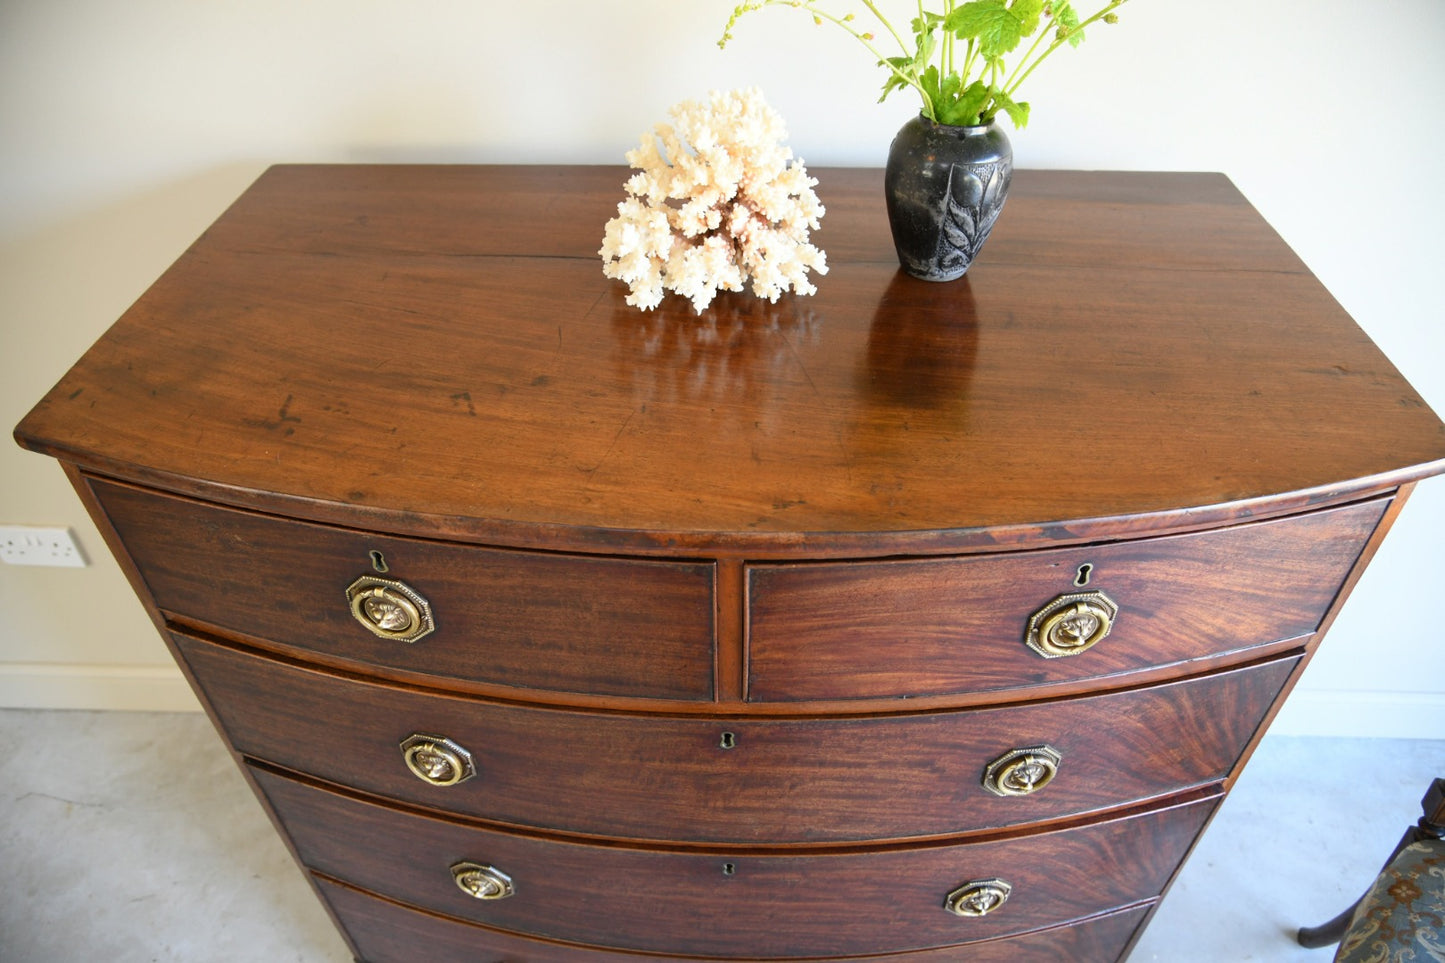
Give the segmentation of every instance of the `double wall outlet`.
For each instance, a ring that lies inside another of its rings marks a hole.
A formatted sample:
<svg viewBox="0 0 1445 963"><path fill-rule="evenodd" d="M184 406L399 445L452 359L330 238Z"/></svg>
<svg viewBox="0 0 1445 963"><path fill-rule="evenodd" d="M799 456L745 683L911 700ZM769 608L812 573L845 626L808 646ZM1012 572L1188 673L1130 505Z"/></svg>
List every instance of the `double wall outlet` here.
<svg viewBox="0 0 1445 963"><path fill-rule="evenodd" d="M71 531L67 528L24 526L0 526L0 559L9 564L20 565L68 567L85 567L87 561Z"/></svg>

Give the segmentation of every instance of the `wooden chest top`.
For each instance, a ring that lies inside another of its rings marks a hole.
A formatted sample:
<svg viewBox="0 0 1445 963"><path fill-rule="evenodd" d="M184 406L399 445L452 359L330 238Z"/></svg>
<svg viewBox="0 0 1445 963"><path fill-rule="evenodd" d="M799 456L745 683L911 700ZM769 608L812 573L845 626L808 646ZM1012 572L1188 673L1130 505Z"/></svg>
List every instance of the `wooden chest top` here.
<svg viewBox="0 0 1445 963"><path fill-rule="evenodd" d="M539 548L789 558L955 552L1195 528L1345 499L1445 470L1445 425L1222 175L1021 172L995 234L966 280L937 286L901 275L890 247L878 171L817 170L828 213L816 238L831 266L816 296L768 302L726 294L700 317L679 297L647 315L624 305L625 286L603 277L597 249L626 177L621 168L284 166L270 169L69 372L15 432L22 444L116 477L230 504L390 532Z"/></svg>

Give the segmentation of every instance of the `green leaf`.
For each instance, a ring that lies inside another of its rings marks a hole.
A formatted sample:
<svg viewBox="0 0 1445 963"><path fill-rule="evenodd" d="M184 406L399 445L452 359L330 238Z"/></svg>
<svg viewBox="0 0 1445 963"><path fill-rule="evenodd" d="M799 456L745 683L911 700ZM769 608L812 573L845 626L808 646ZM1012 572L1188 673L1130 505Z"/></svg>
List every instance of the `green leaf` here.
<svg viewBox="0 0 1445 963"><path fill-rule="evenodd" d="M1016 102L1005 92L1001 90L994 90L994 101L995 109L1003 109L1008 115L1014 126L1020 130L1027 126L1031 106L1026 102L1020 103Z"/></svg>
<svg viewBox="0 0 1445 963"><path fill-rule="evenodd" d="M945 28L954 31L959 39L978 39L980 51L985 57L996 58L1013 51L1023 39L1037 30L1041 20L1044 0L974 0L956 8L945 20Z"/></svg>
<svg viewBox="0 0 1445 963"><path fill-rule="evenodd" d="M959 92L962 87L962 77L956 73L952 73L942 79L939 92L939 100L944 103L950 103L956 101L959 96Z"/></svg>
<svg viewBox="0 0 1445 963"><path fill-rule="evenodd" d="M888 69L878 102L881 103L895 90L901 89L909 85L905 77L916 73L913 58L900 56L887 58L880 62L880 66L886 66L897 69Z"/></svg>
<svg viewBox="0 0 1445 963"><path fill-rule="evenodd" d="M945 104L939 105L938 119L940 123L958 126L971 126L979 123L982 110L992 95L992 89L981 81L976 81Z"/></svg>
<svg viewBox="0 0 1445 963"><path fill-rule="evenodd" d="M930 65L918 78L919 84L926 98L933 108L935 118L941 103L939 87L939 72L936 65Z"/></svg>
<svg viewBox="0 0 1445 963"><path fill-rule="evenodd" d="M936 47L937 39L935 33L930 32L917 36L917 47L915 56L912 61L914 72L924 69L931 58Z"/></svg>
<svg viewBox="0 0 1445 963"><path fill-rule="evenodd" d="M944 28L953 32L961 39L977 38L1000 17L1007 14L1006 0L972 0L955 8L944 21Z"/></svg>
<svg viewBox="0 0 1445 963"><path fill-rule="evenodd" d="M1066 39L1070 46L1077 48L1084 41L1084 32L1077 29L1081 20L1070 2L1063 2L1054 2L1052 6L1053 19L1058 28L1059 39Z"/></svg>
<svg viewBox="0 0 1445 963"><path fill-rule="evenodd" d="M890 72L887 76L877 103L883 103L891 92L900 89L908 85L899 76Z"/></svg>
<svg viewBox="0 0 1445 963"><path fill-rule="evenodd" d="M935 30L944 20L943 16L939 14L925 11L922 18L916 17L910 21L910 28L914 34L918 35Z"/></svg>

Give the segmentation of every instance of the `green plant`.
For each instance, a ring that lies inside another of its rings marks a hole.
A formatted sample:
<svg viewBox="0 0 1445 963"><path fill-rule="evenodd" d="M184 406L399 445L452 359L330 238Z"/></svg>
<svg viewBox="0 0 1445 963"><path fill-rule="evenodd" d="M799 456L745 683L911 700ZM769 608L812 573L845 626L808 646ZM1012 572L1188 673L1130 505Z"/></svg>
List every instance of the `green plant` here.
<svg viewBox="0 0 1445 963"><path fill-rule="evenodd" d="M872 0L861 0L862 5L901 49L901 55L888 57L875 45L876 35L859 27L854 12L840 16L821 7L822 0L747 0L735 8L718 46L732 39L732 28L743 14L773 6L792 7L811 13L816 24L827 22L840 26L865 46L888 72L880 102L895 90L911 87L922 97L922 113L936 123L968 127L992 122L1000 110L1006 113L1017 128L1027 125L1030 104L1017 100L1017 90L1042 61L1062 46L1076 47L1083 41L1085 28L1097 22L1117 23L1117 9L1128 0L1111 0L1090 16L1081 18L1069 0L943 0L942 12L925 11L921 0L911 24L911 45ZM1013 57L1028 38L1035 38L1019 57Z"/></svg>

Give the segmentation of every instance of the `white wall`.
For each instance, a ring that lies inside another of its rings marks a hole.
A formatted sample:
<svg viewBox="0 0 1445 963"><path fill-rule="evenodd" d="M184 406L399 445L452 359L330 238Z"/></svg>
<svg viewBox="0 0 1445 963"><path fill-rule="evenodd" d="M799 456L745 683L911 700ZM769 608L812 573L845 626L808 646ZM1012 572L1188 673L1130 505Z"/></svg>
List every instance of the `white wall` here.
<svg viewBox="0 0 1445 963"><path fill-rule="evenodd" d="M727 52L715 48L731 0L535 0L513 4L425 0L7 0L0 2L0 422L12 427L68 365L267 164L283 161L615 162L672 102L717 88L759 85L789 121L792 147L811 164L875 165L914 104L903 96L875 105L880 76L853 42L786 9L746 17ZM1286 2L1130 0L1117 27L1097 28L1080 51L1065 51L1031 79L1032 126L1012 137L1021 167L1224 170L1233 179L1439 412L1445 412L1445 342L1435 290L1445 243L1445 108L1445 5L1436 0ZM159 707L192 704L152 630L53 462L0 445L0 522L74 525L95 564L84 570L0 568L0 705ZM1436 609L1445 580L1445 478L1422 484L1275 731L1436 736L1445 731L1445 656Z"/></svg>

